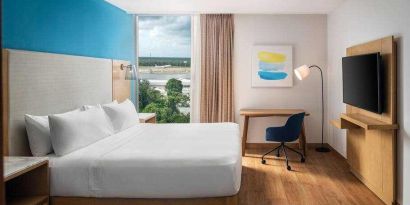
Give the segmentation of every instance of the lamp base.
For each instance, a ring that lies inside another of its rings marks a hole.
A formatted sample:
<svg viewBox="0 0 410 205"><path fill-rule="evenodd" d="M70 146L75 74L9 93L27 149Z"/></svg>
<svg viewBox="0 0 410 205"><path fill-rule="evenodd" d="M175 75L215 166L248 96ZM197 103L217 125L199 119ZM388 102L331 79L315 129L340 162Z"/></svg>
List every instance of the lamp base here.
<svg viewBox="0 0 410 205"><path fill-rule="evenodd" d="M319 147L315 149L317 152L328 152L332 151L328 148L323 146L321 147Z"/></svg>

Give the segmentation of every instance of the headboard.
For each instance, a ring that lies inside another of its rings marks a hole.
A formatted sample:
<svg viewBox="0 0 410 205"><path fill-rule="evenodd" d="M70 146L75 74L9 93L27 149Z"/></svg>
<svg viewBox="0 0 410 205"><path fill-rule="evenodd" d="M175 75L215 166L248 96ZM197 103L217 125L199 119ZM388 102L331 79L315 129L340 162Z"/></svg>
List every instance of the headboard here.
<svg viewBox="0 0 410 205"><path fill-rule="evenodd" d="M113 80L113 60L109 59L96 58L36 52L6 49L2 51L3 55L3 66L2 75L3 83L2 87L3 91L3 118L3 141L4 155L30 155L24 120L24 114L43 115L66 112L87 104L107 103L115 99L113 93L120 91L113 91L113 85L118 81L122 82L126 79Z"/></svg>

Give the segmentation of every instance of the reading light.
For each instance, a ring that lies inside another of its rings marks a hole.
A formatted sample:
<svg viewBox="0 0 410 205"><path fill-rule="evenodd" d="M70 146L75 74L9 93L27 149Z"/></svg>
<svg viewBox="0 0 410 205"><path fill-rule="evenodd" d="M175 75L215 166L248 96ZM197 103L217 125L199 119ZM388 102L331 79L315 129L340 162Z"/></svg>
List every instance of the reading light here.
<svg viewBox="0 0 410 205"><path fill-rule="evenodd" d="M121 70L122 70L126 69L125 78L125 80L137 80L137 73L135 65L130 65L132 64L125 66L127 65L121 64Z"/></svg>
<svg viewBox="0 0 410 205"><path fill-rule="evenodd" d="M294 70L294 72L296 76L299 80L303 80L305 78L310 74L310 70L308 66L307 65L303 65L299 67Z"/></svg>
<svg viewBox="0 0 410 205"><path fill-rule="evenodd" d="M317 147L316 150L318 152L330 152L330 150L328 147L324 146L324 138L323 134L324 124L324 107L323 80L323 75L322 70L319 66L315 65L307 66L308 65L303 65L293 70L296 76L299 80L302 80L309 76L311 67L312 68L316 68L320 71L321 77L322 96L322 128L321 126L322 130L322 138L321 147Z"/></svg>

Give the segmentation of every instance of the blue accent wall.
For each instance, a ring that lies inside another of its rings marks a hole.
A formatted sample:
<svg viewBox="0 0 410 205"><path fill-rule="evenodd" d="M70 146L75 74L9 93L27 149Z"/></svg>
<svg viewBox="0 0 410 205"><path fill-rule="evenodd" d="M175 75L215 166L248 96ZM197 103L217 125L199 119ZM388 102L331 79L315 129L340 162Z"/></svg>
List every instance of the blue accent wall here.
<svg viewBox="0 0 410 205"><path fill-rule="evenodd" d="M35 51L64 54L124 60L128 60L135 63L135 25L134 16L102 0L3 0L2 19L3 32L2 39L3 48ZM131 95L134 101L135 96Z"/></svg>

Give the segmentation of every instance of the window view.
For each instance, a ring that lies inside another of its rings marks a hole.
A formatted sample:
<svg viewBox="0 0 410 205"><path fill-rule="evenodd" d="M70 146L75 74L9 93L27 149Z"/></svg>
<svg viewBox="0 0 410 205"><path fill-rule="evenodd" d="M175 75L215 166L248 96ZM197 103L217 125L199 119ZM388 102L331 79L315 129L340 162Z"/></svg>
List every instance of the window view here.
<svg viewBox="0 0 410 205"><path fill-rule="evenodd" d="M191 68L191 16L138 16L138 44L139 54L138 58L139 68L139 83L138 87L139 103L139 112L153 112L157 114L157 123L188 123L190 120L190 83L191 76L190 72Z"/></svg>

